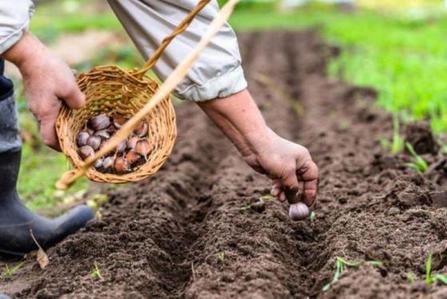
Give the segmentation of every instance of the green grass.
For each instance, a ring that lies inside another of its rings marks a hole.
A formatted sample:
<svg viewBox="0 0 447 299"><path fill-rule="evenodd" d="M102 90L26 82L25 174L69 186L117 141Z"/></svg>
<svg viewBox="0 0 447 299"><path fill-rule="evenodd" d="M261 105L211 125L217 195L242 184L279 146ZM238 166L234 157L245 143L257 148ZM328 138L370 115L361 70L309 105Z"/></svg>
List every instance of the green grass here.
<svg viewBox="0 0 447 299"><path fill-rule="evenodd" d="M328 68L328 73L333 77L344 79L357 85L373 87L379 91L378 104L391 112L398 112L405 120L430 118L432 126L437 133L447 132L447 44L445 38L447 31L447 16L442 14L427 14L420 18L415 18L400 14L386 15L371 11L363 10L349 14L323 7L308 7L295 11L282 13L261 10L253 11L237 11L231 20L233 25L238 31L253 30L292 29L310 27L318 29L329 42L342 48L342 53L339 58L332 60Z"/></svg>

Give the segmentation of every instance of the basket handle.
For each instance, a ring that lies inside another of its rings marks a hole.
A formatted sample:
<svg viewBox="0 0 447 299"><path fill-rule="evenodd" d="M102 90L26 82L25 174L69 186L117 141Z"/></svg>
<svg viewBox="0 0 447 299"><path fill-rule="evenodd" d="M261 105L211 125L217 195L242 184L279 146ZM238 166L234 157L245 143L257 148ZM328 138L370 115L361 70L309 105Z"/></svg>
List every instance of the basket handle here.
<svg viewBox="0 0 447 299"><path fill-rule="evenodd" d="M170 35L164 38L162 42L158 48L148 59L143 67L139 70L133 73L133 75L142 78L146 72L151 69L162 55L164 51L174 38L185 31L190 24L197 15L211 0L201 0L197 5L182 21L174 30Z"/></svg>
<svg viewBox="0 0 447 299"><path fill-rule="evenodd" d="M130 132L132 132L141 120L145 118L148 113L170 94L186 75L207 45L229 18L235 6L240 0L229 0L220 11L212 22L207 30L197 45L179 65L175 69L158 89L148 103L123 125L121 129L117 131L113 137L107 141L103 147L93 156L89 157L80 168L71 170L63 174L63 175L56 184L56 188L61 189L66 189L85 173L94 163L99 158L107 154L116 148L120 142L126 139Z"/></svg>

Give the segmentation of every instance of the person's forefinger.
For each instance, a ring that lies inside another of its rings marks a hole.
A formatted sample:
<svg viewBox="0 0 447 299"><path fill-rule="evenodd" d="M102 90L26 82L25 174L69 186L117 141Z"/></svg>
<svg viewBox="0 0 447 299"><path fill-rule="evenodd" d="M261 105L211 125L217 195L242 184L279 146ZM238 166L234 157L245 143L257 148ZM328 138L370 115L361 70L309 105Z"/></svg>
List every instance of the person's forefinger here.
<svg viewBox="0 0 447 299"><path fill-rule="evenodd" d="M304 183L304 187L302 199L306 205L311 206L313 205L315 201L317 196L319 175L318 168L314 162L310 160L305 167L303 172L301 172L301 178Z"/></svg>
<svg viewBox="0 0 447 299"><path fill-rule="evenodd" d="M82 93L82 92L76 84L77 83L73 82L74 86L71 86L71 88L67 89L69 91L60 95L61 99L62 100L71 108L77 109L82 107L85 103L86 97L84 93Z"/></svg>

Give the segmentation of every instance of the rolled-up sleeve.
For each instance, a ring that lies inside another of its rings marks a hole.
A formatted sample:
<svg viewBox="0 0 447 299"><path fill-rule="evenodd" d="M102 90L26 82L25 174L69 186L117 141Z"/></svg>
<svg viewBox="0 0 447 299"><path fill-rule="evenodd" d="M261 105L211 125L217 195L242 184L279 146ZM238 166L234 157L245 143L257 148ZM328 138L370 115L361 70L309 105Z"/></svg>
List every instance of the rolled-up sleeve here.
<svg viewBox="0 0 447 299"><path fill-rule="evenodd" d="M241 65L241 58L236 35L229 24L225 24L201 55L187 76L176 89L175 94L180 98L195 101L202 101L229 96L245 89L247 85ZM154 52L163 40L197 4L199 0L129 0L125 1L113 0L107 0L136 46L146 59ZM154 71L162 80L166 79L176 66L183 61L198 43L219 10L218 3L214 0L202 10L184 33L174 39L155 66Z"/></svg>
<svg viewBox="0 0 447 299"><path fill-rule="evenodd" d="M6 0L0 0L0 54L4 53L7 50L17 42L22 36L24 31L27 30L30 20L34 10L34 6L33 1L29 0L16 0L12 1Z"/></svg>

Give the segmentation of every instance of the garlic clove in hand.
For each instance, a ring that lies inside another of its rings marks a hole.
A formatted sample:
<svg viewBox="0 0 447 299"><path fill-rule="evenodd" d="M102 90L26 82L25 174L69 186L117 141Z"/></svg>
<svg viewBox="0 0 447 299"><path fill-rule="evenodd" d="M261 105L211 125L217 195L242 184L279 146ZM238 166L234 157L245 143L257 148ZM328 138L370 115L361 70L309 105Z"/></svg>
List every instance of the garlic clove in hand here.
<svg viewBox="0 0 447 299"><path fill-rule="evenodd" d="M289 208L289 217L294 221L296 221L304 219L309 216L310 212L309 207L305 204L301 202L296 203L292 204L291 204Z"/></svg>

